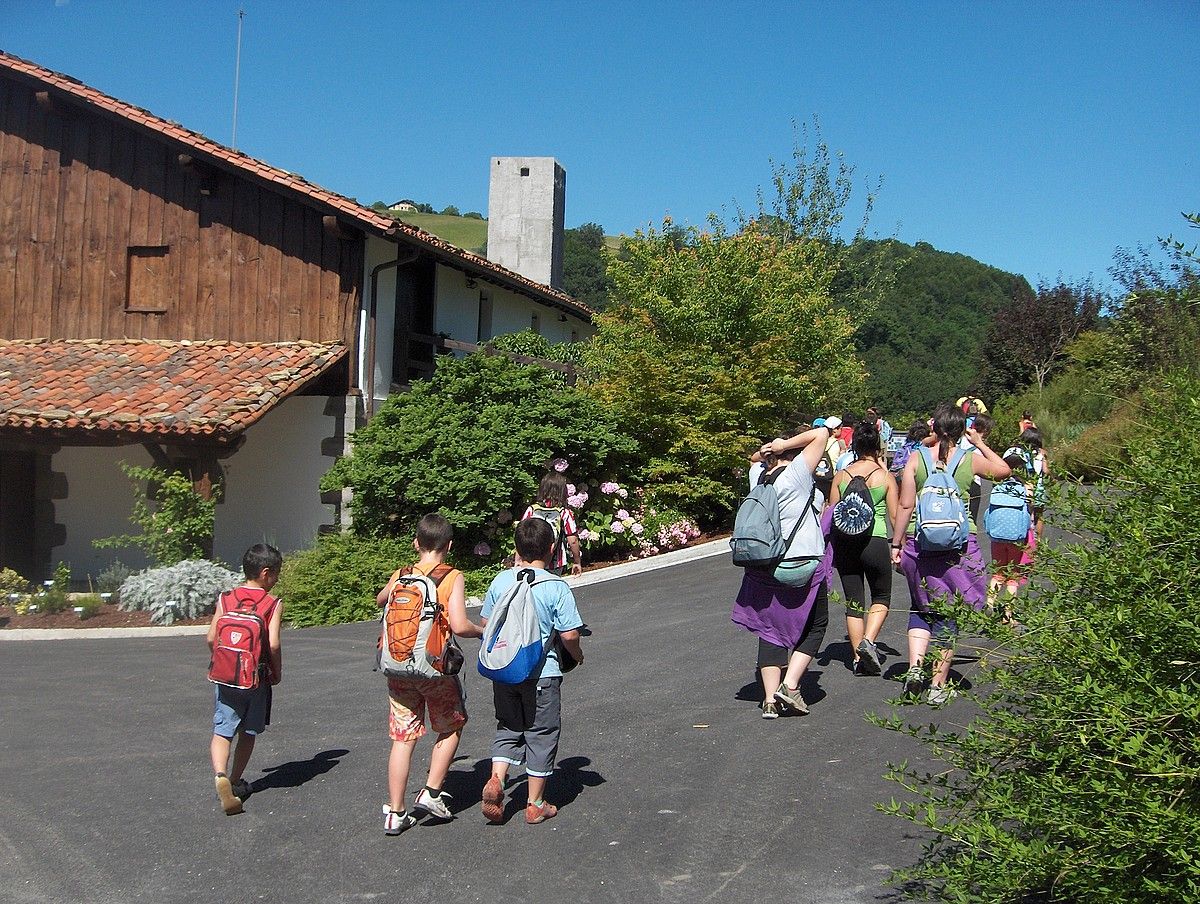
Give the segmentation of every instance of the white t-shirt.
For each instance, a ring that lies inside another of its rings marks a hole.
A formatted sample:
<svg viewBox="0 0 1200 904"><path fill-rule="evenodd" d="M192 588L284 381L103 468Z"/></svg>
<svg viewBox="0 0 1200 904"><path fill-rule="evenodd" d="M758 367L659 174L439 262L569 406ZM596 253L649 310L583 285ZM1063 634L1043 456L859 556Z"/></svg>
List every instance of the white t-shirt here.
<svg viewBox="0 0 1200 904"><path fill-rule="evenodd" d="M804 520L795 535L786 555L788 559L820 556L824 550L824 541L819 522L819 514L824 505L824 497L818 489L812 497L812 507L808 507L810 496L814 491L812 474L808 469L802 455L798 455L776 478L773 484L779 497L781 530L784 537L789 536L800 518ZM752 464L748 474L751 489L757 485L765 467L761 462Z"/></svg>

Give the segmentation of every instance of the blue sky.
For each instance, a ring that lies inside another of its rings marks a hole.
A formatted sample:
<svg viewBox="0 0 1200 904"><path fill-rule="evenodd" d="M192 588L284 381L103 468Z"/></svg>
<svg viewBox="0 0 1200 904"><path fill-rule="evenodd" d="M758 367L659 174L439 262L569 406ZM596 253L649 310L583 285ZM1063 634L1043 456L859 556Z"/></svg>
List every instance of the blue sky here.
<svg viewBox="0 0 1200 904"><path fill-rule="evenodd" d="M709 212L753 201L755 189L770 178L769 160L790 155L793 123L819 117L826 142L856 167L860 200L868 177L884 178L869 232L962 252L1032 279L1106 277L1113 250L1184 231L1180 211L1200 209L1200 2L962 3L376 2L0 0L0 46L229 144L238 7L245 8L238 143L240 149L365 203L406 197L486 212L488 159L492 155L552 155L567 168L567 223L599 222L611 233L628 232L669 215L677 222L703 222Z"/></svg>

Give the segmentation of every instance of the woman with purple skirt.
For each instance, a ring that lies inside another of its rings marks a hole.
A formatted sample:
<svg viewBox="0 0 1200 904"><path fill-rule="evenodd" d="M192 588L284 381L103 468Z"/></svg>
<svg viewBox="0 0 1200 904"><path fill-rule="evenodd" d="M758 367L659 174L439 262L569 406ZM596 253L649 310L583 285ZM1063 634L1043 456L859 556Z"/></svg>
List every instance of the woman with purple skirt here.
<svg viewBox="0 0 1200 904"><path fill-rule="evenodd" d="M904 678L906 695L919 696L925 682L922 664L934 637L941 646L926 699L933 706L945 705L955 694L947 684L958 624L943 613L956 597L977 610L987 605L988 572L978 544L976 524L969 518L968 540L961 549L937 552L920 550L911 519L919 494L929 475L924 455L911 455L900 479L900 497L891 546L892 560L905 574L911 597L911 608L907 635L910 667ZM961 408L944 404L936 412L932 423L933 433L926 441L937 468L948 468L964 435L973 446L959 459L952 477L957 485L965 508L973 478L977 475L994 481L1008 478L1012 469L984 441L973 428L968 428Z"/></svg>
<svg viewBox="0 0 1200 904"><path fill-rule="evenodd" d="M830 434L822 425L791 437L781 437L764 444L754 456L749 476L752 489L761 481L773 483L779 498L781 535L792 538L783 562L771 572L747 567L733 608L732 621L758 636L758 665L764 689L763 719L775 719L781 714L805 714L808 708L799 691L801 677L820 649L828 621L828 583L832 568L832 554L825 541L828 525L822 523L821 513L825 500L814 485L813 474L825 450Z"/></svg>

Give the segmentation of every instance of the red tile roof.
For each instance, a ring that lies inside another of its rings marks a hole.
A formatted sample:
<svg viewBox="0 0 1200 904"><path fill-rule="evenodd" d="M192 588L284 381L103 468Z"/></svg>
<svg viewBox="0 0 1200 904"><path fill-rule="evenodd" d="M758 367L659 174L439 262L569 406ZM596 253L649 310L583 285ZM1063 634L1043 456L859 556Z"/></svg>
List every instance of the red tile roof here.
<svg viewBox="0 0 1200 904"><path fill-rule="evenodd" d="M113 98L70 77L0 51L0 68L64 92L71 98L183 144L191 151L201 153L208 161L262 180L276 187L290 190L332 212L347 217L360 227L391 239L421 246L450 265L476 276L493 281L556 308L589 320L596 312L567 294L537 282L454 245L416 227L402 222L243 153L226 147L203 135L123 101Z"/></svg>
<svg viewBox="0 0 1200 904"><path fill-rule="evenodd" d="M143 340L34 340L0 340L0 432L53 431L75 435L90 434L95 441L141 441L176 437L205 438L217 443L231 441L280 401L305 386L346 354L344 345L301 342L275 343L243 343Z"/></svg>

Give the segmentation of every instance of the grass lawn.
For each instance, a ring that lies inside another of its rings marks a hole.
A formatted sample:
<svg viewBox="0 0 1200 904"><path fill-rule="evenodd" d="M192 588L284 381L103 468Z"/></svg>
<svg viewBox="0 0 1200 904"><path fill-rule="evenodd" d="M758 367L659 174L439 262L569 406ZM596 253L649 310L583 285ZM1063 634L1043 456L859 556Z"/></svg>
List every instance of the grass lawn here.
<svg viewBox="0 0 1200 904"><path fill-rule="evenodd" d="M414 213L404 212L398 218L403 221L426 231L461 248L481 254L487 241L487 221L478 219L436 214Z"/></svg>

